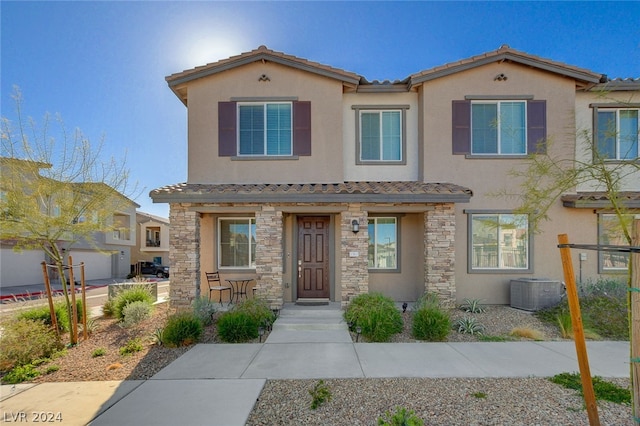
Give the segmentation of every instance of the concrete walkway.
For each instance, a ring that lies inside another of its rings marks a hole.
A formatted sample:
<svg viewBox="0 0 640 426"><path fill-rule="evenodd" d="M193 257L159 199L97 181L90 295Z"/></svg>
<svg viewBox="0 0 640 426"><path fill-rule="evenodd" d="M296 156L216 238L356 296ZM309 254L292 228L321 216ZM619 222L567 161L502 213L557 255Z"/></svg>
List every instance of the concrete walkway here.
<svg viewBox="0 0 640 426"><path fill-rule="evenodd" d="M147 381L56 383L34 385L2 386L2 411L0 422L8 415L46 411L61 414L64 425L122 425L126 424L183 425L244 425L267 379L383 378L388 377L549 377L558 373L579 371L573 342L429 343L352 343L339 306L301 308L287 305L276 322L266 342L261 344L198 344ZM629 342L587 342L591 374L603 377L629 377Z"/></svg>

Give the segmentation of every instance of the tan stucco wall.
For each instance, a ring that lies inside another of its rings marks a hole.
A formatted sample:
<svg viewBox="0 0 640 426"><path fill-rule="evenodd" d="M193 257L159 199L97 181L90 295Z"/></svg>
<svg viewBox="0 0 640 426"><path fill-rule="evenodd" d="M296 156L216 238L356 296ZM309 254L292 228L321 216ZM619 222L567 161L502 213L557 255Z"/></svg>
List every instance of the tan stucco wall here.
<svg viewBox="0 0 640 426"><path fill-rule="evenodd" d="M463 155L452 155L451 100L463 100L466 95L515 95L530 96L547 101L547 133L552 143L548 152L555 157L572 157L575 128L574 120L575 92L574 82L570 79L506 62L491 64L425 83L420 93L424 140L424 181L452 182L468 187L474 192L469 204L456 204L456 296L459 303L465 298L482 298L486 303L509 304L509 280L521 277L543 277L563 281L561 264L557 247L557 234L567 232L572 242L595 243L596 239L595 214L562 207L559 201L550 213L553 221L544 224L534 239L533 272L487 273L467 273L467 247L468 235L466 210L508 210L517 207L518 200L492 196L491 193L507 187L518 193L518 184L509 175L509 171L525 163L526 159L485 159L467 158ZM494 76L504 74L509 78L505 81L494 81ZM587 269L596 271L595 263ZM588 259L595 261L595 255L589 255Z"/></svg>
<svg viewBox="0 0 640 426"><path fill-rule="evenodd" d="M314 182L318 183L341 182L343 170L342 156L335 154L342 152L342 112L338 105L342 105L342 84L338 81L293 69L270 62L254 63L192 82L188 87L188 135L189 141L188 164L188 182L193 183L291 183ZM233 160L229 157L218 157L218 102L242 97L260 98L279 97L295 97L301 101L311 101L312 156L301 156L295 160ZM262 74L268 75L270 81L257 81Z"/></svg>

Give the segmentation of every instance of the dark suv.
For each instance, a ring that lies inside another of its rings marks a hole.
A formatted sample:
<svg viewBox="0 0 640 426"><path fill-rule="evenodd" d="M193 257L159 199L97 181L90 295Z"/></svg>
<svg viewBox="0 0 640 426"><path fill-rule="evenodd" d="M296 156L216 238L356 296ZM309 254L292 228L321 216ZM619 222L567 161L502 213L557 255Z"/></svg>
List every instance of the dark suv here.
<svg viewBox="0 0 640 426"><path fill-rule="evenodd" d="M147 275L154 275L159 278L169 278L169 267L161 265L157 263L151 262L139 262L140 274Z"/></svg>

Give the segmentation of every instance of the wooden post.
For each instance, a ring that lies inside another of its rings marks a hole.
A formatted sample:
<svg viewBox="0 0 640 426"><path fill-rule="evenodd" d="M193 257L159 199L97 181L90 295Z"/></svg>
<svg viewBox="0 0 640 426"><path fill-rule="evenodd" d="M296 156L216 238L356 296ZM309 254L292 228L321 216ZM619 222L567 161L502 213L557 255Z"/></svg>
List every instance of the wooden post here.
<svg viewBox="0 0 640 426"><path fill-rule="evenodd" d="M630 335L631 357L630 367L631 371L632 400L633 407L632 411L635 425L640 426L640 253L634 253L630 253L631 273L629 304L631 310L630 321ZM633 229L632 246L636 247L640 246L640 219L635 219L633 223Z"/></svg>
<svg viewBox="0 0 640 426"><path fill-rule="evenodd" d="M559 234L558 239L563 267L568 302L571 316L572 326L583 390L584 397L590 426L600 426L595 395L588 360L583 325L581 317L580 308L575 280L575 275L571 255L571 250L568 246L568 238L566 234Z"/></svg>
<svg viewBox="0 0 640 426"><path fill-rule="evenodd" d="M88 308L86 300L86 292L85 277L84 262L80 262L81 280L81 285L82 307L82 312L83 334L83 339L86 340L88 339L87 318L88 314L87 313Z"/></svg>
<svg viewBox="0 0 640 426"><path fill-rule="evenodd" d="M50 284L46 262L42 261L41 264L42 266L44 282L50 311L51 323L58 337L60 336L58 324L53 301L53 297Z"/></svg>
<svg viewBox="0 0 640 426"><path fill-rule="evenodd" d="M69 264L69 272L70 288L72 308L71 310L72 320L72 339L71 344L76 344L78 340L78 326L77 328L78 321L78 317L76 301L75 288L75 283L73 271L73 266L72 257L70 254L68 258Z"/></svg>

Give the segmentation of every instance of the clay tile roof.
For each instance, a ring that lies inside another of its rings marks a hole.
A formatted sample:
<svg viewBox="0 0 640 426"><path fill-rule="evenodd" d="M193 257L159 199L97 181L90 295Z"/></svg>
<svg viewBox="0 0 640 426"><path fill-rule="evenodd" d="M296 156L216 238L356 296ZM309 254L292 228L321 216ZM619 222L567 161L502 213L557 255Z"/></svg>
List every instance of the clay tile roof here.
<svg viewBox="0 0 640 426"><path fill-rule="evenodd" d="M591 90L596 91L635 91L640 90L640 78L635 79L633 78L628 78L624 79L620 78L616 78L594 86Z"/></svg>
<svg viewBox="0 0 640 426"><path fill-rule="evenodd" d="M269 49L265 46L261 45L257 49L191 69L176 73L166 77L166 81L172 86L234 68L246 64L262 60L267 61L275 62L286 65L327 76L353 84L357 84L360 80L361 76L354 73L315 62L302 58Z"/></svg>
<svg viewBox="0 0 640 426"><path fill-rule="evenodd" d="M523 64L568 76L584 82L593 84L599 82L603 79L603 75L595 73L589 70L544 58L513 49L507 45L502 45L499 49L436 67L416 73L410 76L413 84L416 84L445 76L460 71L469 69L489 63L505 60Z"/></svg>
<svg viewBox="0 0 640 426"><path fill-rule="evenodd" d="M566 194L561 197L564 206L574 208L606 208L611 206L607 193L603 192L580 192L575 194ZM620 192L617 194L618 198L626 208L640 208L640 191L629 191L627 192Z"/></svg>
<svg viewBox="0 0 640 426"><path fill-rule="evenodd" d="M266 202L352 202L356 201L422 203L429 202L468 202L473 193L470 189L450 183L430 183L411 181L403 182L352 182L330 183L280 184L193 184L183 183L161 187L150 192L150 197L157 202Z"/></svg>

